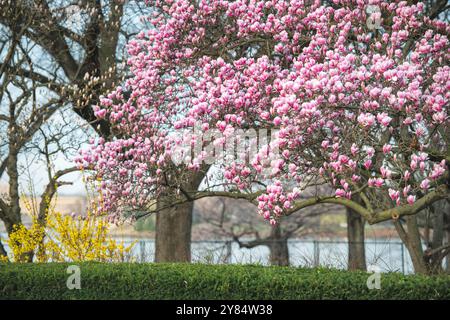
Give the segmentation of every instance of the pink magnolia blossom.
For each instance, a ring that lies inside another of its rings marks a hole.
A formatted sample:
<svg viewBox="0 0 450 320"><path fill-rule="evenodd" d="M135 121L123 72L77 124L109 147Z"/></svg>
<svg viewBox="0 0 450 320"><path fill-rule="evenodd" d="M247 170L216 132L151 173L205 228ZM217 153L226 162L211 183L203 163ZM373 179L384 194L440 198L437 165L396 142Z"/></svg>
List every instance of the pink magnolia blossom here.
<svg viewBox="0 0 450 320"><path fill-rule="evenodd" d="M370 127L375 124L375 117L373 114L367 113L363 113L358 116L358 121L362 126L366 127Z"/></svg>
<svg viewBox="0 0 450 320"><path fill-rule="evenodd" d="M341 189L336 189L335 193L337 197L345 197L346 195L346 194L345 190Z"/></svg>
<svg viewBox="0 0 450 320"><path fill-rule="evenodd" d="M392 145L388 144L385 144L383 147L383 153L385 154L389 154L387 153L391 152L392 148Z"/></svg>
<svg viewBox="0 0 450 320"><path fill-rule="evenodd" d="M253 1L201 0L195 6L188 0L149 0L153 14L146 18L152 26L129 41L127 46L129 78L112 92L101 98L101 105L94 109L95 116L109 121L116 136L109 141L97 140L79 154L77 161L82 167L94 167L96 176L104 182L100 191L105 199L101 209L113 216L131 208L142 210L149 202L169 194L182 198L180 190L189 174L203 172L205 159L212 159L212 163L220 168L224 178L219 181L224 189L242 192L264 186L257 200L260 214L272 224L299 199L305 185L319 179L335 187L335 196L352 200L352 192L367 185L378 188L378 193L400 204L400 190L409 185L407 201L432 191L448 168L426 152L446 154L448 146L442 136L431 134L448 125L449 83L450 78L448 24L424 17L424 4L410 4L404 1L333 1L333 5L319 1L306 2L293 0ZM250 156L249 164L235 160L216 159L214 147L223 147L233 139L235 132L250 129L278 129L278 135ZM377 36L367 28L366 9L368 4L380 6L382 16L383 31ZM202 134L212 132L220 135L213 142ZM380 202L368 192L369 201ZM411 47L407 56L402 53L405 47ZM211 141L211 148L201 149ZM381 140L387 134L390 141Z"/></svg>
<svg viewBox="0 0 450 320"><path fill-rule="evenodd" d="M355 143L353 144L352 144L351 148L351 152L354 157L357 153L358 153L359 149Z"/></svg>
<svg viewBox="0 0 450 320"><path fill-rule="evenodd" d="M397 190L396 190L389 188L388 190L390 198L394 201L397 201L400 197L400 192Z"/></svg>
<svg viewBox="0 0 450 320"><path fill-rule="evenodd" d="M420 184L420 188L426 191L427 190L429 189L430 185L430 181L428 179L424 179Z"/></svg>
<svg viewBox="0 0 450 320"><path fill-rule="evenodd" d="M390 123L392 119L393 118L389 117L387 113L383 112L384 113L379 113L377 116L377 120L383 127L387 127Z"/></svg>
<svg viewBox="0 0 450 320"><path fill-rule="evenodd" d="M411 175L411 174L407 169L404 173L404 180L407 181L408 181Z"/></svg>
<svg viewBox="0 0 450 320"><path fill-rule="evenodd" d="M416 196L412 195L409 195L407 198L407 200L408 204L413 205L416 200Z"/></svg>

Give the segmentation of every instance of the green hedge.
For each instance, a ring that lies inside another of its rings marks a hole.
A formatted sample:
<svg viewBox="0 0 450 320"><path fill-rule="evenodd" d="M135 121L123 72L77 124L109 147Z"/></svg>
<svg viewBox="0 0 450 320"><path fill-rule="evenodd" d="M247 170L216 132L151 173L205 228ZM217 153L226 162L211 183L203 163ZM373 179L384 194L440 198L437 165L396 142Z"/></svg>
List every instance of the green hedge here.
<svg viewBox="0 0 450 320"><path fill-rule="evenodd" d="M366 284L369 274L364 272L352 272L329 269L310 269L287 267L268 267L252 265L214 265L192 264L126 264L80 263L81 277L81 290L69 290L66 285L68 264L0 264L0 299L176 299L342 299L450 299L450 276L436 276L430 277L414 275L406 276L397 273L381 274L381 289L368 289Z"/></svg>

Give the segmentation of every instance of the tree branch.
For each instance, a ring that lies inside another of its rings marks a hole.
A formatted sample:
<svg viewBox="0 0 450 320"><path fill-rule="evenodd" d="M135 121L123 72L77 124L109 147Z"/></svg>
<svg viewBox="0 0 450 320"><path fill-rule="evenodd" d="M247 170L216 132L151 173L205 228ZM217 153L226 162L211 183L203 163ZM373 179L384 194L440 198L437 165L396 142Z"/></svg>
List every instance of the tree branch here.
<svg viewBox="0 0 450 320"><path fill-rule="evenodd" d="M64 185L71 184L67 182L58 182L57 180L63 176L70 173L75 172L81 169L78 167L71 167L66 169L58 171L54 174L52 178L47 185L41 197L41 201L39 206L38 219L38 223L45 224L45 219L46 219L51 201L59 186Z"/></svg>
<svg viewBox="0 0 450 320"><path fill-rule="evenodd" d="M336 198L335 196L321 197L314 197L309 199L296 202L293 208L288 211L287 216L298 210L320 203L328 203L339 204L351 209L363 216L369 224L373 224L392 219L397 219L402 216L413 215L428 206L437 201L448 197L449 195L448 187L446 185L442 185L418 200L412 205L405 205L375 213L372 213L368 210L354 201L342 198Z"/></svg>

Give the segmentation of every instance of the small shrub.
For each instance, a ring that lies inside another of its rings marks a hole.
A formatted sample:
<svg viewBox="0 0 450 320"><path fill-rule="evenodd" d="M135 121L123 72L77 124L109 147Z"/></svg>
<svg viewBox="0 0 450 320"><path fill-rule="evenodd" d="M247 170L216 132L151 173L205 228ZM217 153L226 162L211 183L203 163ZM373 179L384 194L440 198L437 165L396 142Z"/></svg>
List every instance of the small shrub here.
<svg viewBox="0 0 450 320"><path fill-rule="evenodd" d="M7 243L11 249L12 255L11 260L15 262L27 262L30 254L34 257L34 261L41 262L95 261L110 262L120 262L129 261L131 256L131 251L135 243L127 246L109 236L109 223L102 217L89 214L85 217L75 217L68 215L63 215L58 212L50 212L47 217L46 223L42 224L33 218L32 226L28 229L23 225L14 226L14 230L10 235Z"/></svg>

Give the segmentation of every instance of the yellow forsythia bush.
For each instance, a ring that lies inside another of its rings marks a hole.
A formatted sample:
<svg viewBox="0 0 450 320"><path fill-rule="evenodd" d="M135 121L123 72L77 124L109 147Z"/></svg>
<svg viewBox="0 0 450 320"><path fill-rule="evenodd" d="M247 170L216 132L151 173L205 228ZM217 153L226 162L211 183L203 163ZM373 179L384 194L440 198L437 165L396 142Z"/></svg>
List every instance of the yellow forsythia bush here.
<svg viewBox="0 0 450 320"><path fill-rule="evenodd" d="M14 231L10 235L8 244L12 252L12 261L19 262L25 262L29 261L30 251L34 257L34 261L41 262L97 261L106 262L122 262L131 260L131 251L136 242L126 247L123 242L119 242L109 236L109 223L103 218L89 213L86 217L75 217L68 215L63 215L58 212L49 212L47 217L46 226L39 224L37 220L33 218L33 224L28 230L24 225L16 226Z"/></svg>
<svg viewBox="0 0 450 320"><path fill-rule="evenodd" d="M33 254L37 262L44 262L47 260L45 254L45 244L44 240L45 236L45 228L44 228L34 220L32 225L29 230L23 225L15 225L13 231L9 236L9 238L7 242L12 252L13 261L18 262L29 262L29 256Z"/></svg>

